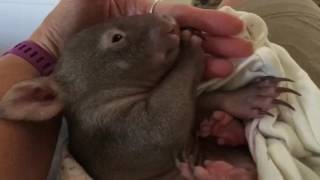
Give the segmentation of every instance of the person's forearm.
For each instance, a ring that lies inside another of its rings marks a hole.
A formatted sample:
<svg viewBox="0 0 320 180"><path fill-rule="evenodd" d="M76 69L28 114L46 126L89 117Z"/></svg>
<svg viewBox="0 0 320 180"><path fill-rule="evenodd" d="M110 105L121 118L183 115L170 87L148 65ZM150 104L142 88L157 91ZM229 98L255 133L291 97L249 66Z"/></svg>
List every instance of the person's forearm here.
<svg viewBox="0 0 320 180"><path fill-rule="evenodd" d="M16 180L45 180L47 176L53 154L60 125L60 121L52 121L44 123L33 124L27 123L17 123L10 121L0 120L0 175L1 179ZM8 54L8 55L0 57L0 97L2 97L11 86L21 81L39 76L39 74L29 63L14 55Z"/></svg>
<svg viewBox="0 0 320 180"><path fill-rule="evenodd" d="M42 180L46 179L48 172L55 147L57 137L60 126L60 121L52 121L40 124L22 123L15 123L11 121L0 120L0 179L17 180ZM44 21L31 36L31 40L37 43L54 56L58 57L66 41L77 32L84 28L100 21L103 21L110 17L105 14L117 14L121 15L122 10L116 9L111 10L111 4L121 2L110 0L110 3L103 3L103 1L98 1L87 3L79 3L77 8L73 9L74 7L73 2L65 1L57 6L53 12ZM14 55L9 54L0 58L0 98L15 84L21 81L38 77L39 73L26 61ZM127 2L123 1L122 3L137 3L134 5L129 5L124 7L131 7L132 11L126 10L124 11L133 14L141 11L141 14L145 13L152 0L137 0ZM73 21L77 22L81 20L81 23L72 23ZM87 13L82 13L85 9ZM60 27L69 27L64 29ZM106 8L98 8L104 6ZM145 1L145 3L140 2Z"/></svg>

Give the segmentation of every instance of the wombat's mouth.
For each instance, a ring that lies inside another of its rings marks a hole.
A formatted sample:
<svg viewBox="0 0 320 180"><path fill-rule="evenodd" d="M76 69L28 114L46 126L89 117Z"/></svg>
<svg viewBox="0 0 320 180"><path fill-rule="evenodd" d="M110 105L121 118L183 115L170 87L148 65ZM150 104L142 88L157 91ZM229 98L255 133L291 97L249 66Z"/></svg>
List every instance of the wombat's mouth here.
<svg viewBox="0 0 320 180"><path fill-rule="evenodd" d="M169 26L167 32L172 35L180 36L180 30L178 25L176 23L175 25L171 25L170 28Z"/></svg>
<svg viewBox="0 0 320 180"><path fill-rule="evenodd" d="M174 45L177 46L179 45L180 41L180 29L178 25L175 20L171 17L167 17L165 18L170 19L166 21L170 23L167 23L167 27L165 28L165 32L167 33L169 37L173 42Z"/></svg>
<svg viewBox="0 0 320 180"><path fill-rule="evenodd" d="M172 62L175 59L178 54L179 49L180 45L180 29L176 21L173 17L165 15L161 15L156 17L160 20L159 23L160 33L159 35L159 31L154 31L154 37L156 37L158 45L156 48L158 52L160 51L164 57L160 59L166 60L164 61L168 62Z"/></svg>
<svg viewBox="0 0 320 180"><path fill-rule="evenodd" d="M180 42L180 29L176 21L173 17L164 15L163 15L159 17L162 21L163 23L162 31L167 35L168 35L171 40L175 42L176 43L172 43L175 44Z"/></svg>
<svg viewBox="0 0 320 180"><path fill-rule="evenodd" d="M166 55L166 59L175 59L178 54L178 52L180 48L180 34L169 34L168 38L169 40L169 46L167 46Z"/></svg>
<svg viewBox="0 0 320 180"><path fill-rule="evenodd" d="M167 35L167 48L168 48L166 52L166 57L169 58L175 58L176 54L177 56L177 51L179 51L180 43L180 38L181 34L178 25L174 25L176 26L172 26L166 31Z"/></svg>

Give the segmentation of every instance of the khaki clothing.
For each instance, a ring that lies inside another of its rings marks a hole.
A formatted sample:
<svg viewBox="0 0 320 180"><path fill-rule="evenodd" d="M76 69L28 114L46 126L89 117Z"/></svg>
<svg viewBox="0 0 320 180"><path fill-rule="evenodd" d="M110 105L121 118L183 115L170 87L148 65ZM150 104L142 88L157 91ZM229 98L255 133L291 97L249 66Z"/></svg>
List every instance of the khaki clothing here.
<svg viewBox="0 0 320 180"><path fill-rule="evenodd" d="M269 37L270 41L279 44L289 51L290 54L305 71L307 71L313 81L320 87L320 8L311 0L248 0L246 3L235 9L250 12L257 14L262 17L267 24L269 29Z"/></svg>

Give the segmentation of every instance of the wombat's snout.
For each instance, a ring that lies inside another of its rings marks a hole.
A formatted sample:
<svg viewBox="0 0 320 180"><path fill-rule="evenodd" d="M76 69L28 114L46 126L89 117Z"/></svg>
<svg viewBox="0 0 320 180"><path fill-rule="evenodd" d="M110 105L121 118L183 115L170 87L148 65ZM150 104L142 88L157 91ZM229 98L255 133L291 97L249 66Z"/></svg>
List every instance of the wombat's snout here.
<svg viewBox="0 0 320 180"><path fill-rule="evenodd" d="M163 29L165 32L166 33L174 34L176 35L180 35L180 31L178 25L176 21L173 17L166 15L162 15L159 17L165 24L165 25Z"/></svg>
<svg viewBox="0 0 320 180"><path fill-rule="evenodd" d="M157 15L155 22L156 22L156 27L152 29L151 34L151 39L156 42L155 51L159 52L157 53L163 55L162 62L172 62L175 58L176 57L178 52L179 52L180 39L180 29L176 21L173 17L165 15Z"/></svg>

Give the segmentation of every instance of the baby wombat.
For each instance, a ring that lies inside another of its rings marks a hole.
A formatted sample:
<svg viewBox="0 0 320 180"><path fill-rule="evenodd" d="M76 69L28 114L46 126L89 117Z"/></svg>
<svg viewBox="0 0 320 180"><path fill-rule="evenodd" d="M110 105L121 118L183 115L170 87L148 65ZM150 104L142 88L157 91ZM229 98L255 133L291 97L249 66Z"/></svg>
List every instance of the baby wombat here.
<svg viewBox="0 0 320 180"><path fill-rule="evenodd" d="M278 82L286 79L268 77L258 80L239 90L232 92L213 92L196 99L196 90L202 75L204 54L201 47L201 39L189 31L180 32L179 28L174 19L167 16L144 15L140 16L124 17L93 26L77 34L66 46L52 76L23 82L16 85L6 94L0 103L0 118L15 120L41 121L51 119L63 112L67 120L69 128L69 150L76 159L95 180L148 180L161 179L170 180L184 179L176 167L176 159L182 155L187 159L190 148L194 141L195 113L196 106L204 111L210 112L214 109L224 110L239 118L254 118L265 114L276 103L286 104L280 101L273 101L279 93L287 92L291 90L277 88ZM223 163L218 163L207 167L218 171L223 179L229 172L219 171L227 167L230 171L230 165ZM187 166L179 164L185 178L195 179ZM218 180L214 174L211 179ZM230 158L237 162L238 158ZM208 179L206 173L204 179Z"/></svg>
<svg viewBox="0 0 320 180"><path fill-rule="evenodd" d="M66 46L59 61L52 77L38 79L17 84L2 100L0 117L8 119L37 121L49 119L56 115L63 110L69 126L70 142L69 147L72 154L95 180L109 179L116 180L154 179L159 178L174 179L179 173L168 174L168 172L175 168L175 158L184 148L190 140L194 119L196 88L201 78L203 67L203 53L201 47L201 39L186 31L181 33L174 19L167 16L143 15L111 20L106 23L96 25L77 34Z"/></svg>

